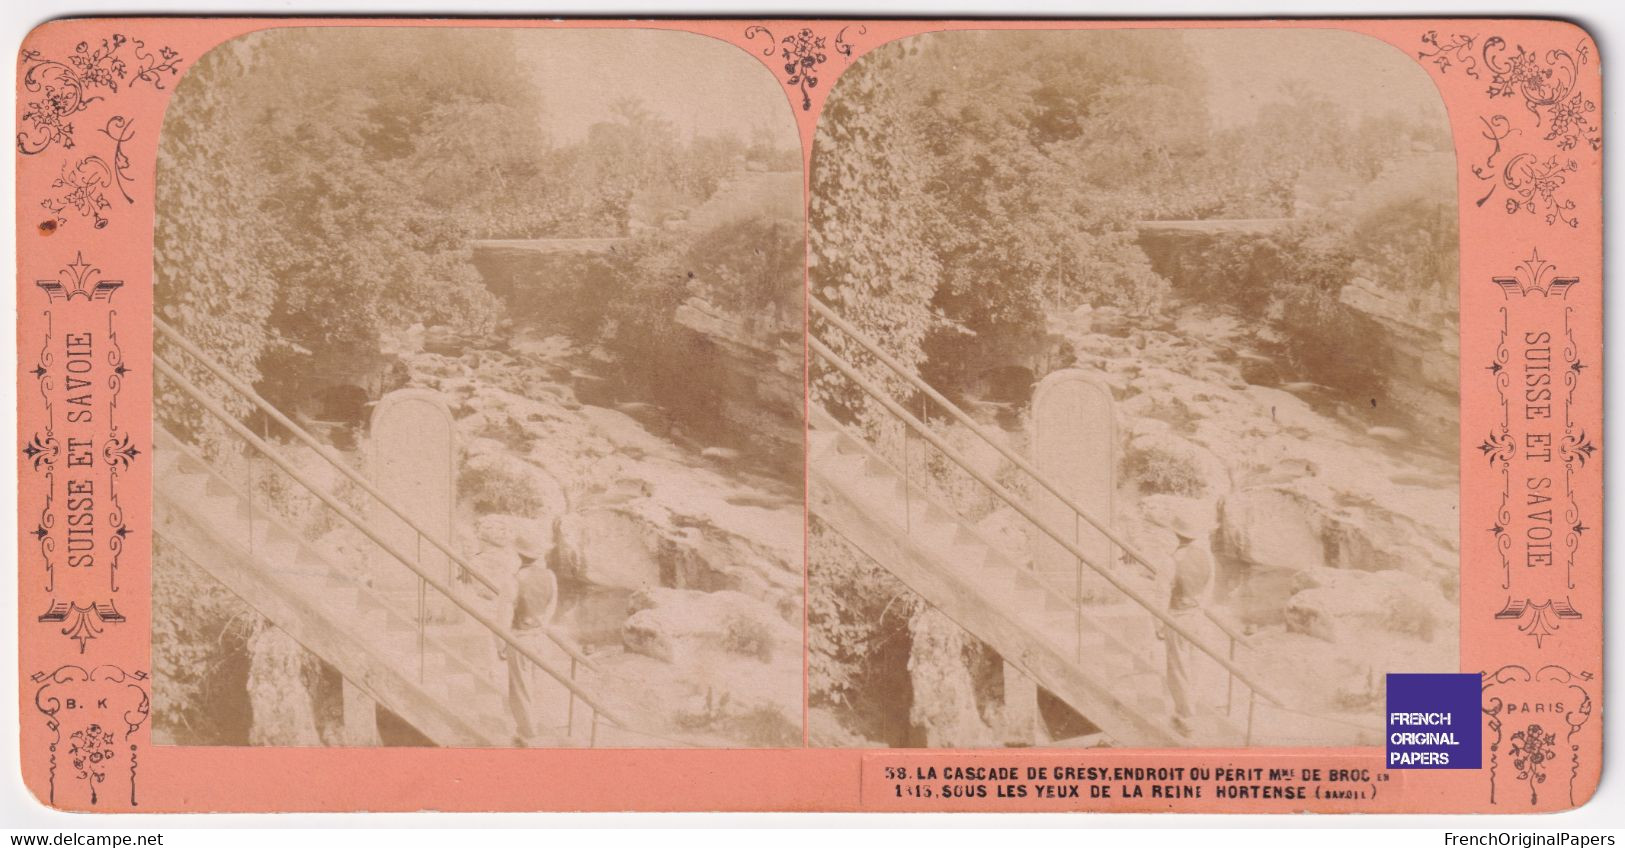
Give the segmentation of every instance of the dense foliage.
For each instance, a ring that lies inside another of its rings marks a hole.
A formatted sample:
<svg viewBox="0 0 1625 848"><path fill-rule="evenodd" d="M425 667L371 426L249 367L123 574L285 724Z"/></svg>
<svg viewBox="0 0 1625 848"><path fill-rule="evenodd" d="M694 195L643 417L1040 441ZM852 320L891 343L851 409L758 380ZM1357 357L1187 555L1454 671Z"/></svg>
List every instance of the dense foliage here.
<svg viewBox="0 0 1625 848"><path fill-rule="evenodd" d="M900 359L952 394L1012 352L1037 353L1044 344L1045 315L1083 304L1117 306L1132 316L1153 316L1171 295L1169 275L1156 271L1138 241L1138 223L1152 219L1292 218L1304 221L1278 243L1221 245L1215 267L1201 271L1224 301L1307 337L1295 355L1311 370L1335 358L1324 349L1338 321L1337 289L1373 264L1389 269L1389 285L1441 287L1454 280L1454 218L1436 205L1454 196L1449 186L1422 185L1398 164L1450 147L1444 129L1386 112L1352 116L1322 93L1289 87L1246 122L1217 128L1206 112L1204 71L1176 32L952 33L906 39L877 50L844 75L821 120L812 173L812 289ZM844 382L825 376L817 386L821 396L858 412L865 405ZM875 377L884 377L836 333L815 326L816 334ZM1257 291L1263 280L1280 291Z"/></svg>
<svg viewBox="0 0 1625 848"><path fill-rule="evenodd" d="M634 98L612 105L609 118L590 127L583 139L560 144L547 136L547 103L522 69L514 33L492 30L424 29L391 31L388 38L359 37L350 31L283 29L239 39L205 55L178 87L161 142L156 263L158 312L250 381L275 372L271 394L297 393L310 373L376 350L385 329L420 323L476 333L489 330L502 314L469 260L472 239L628 235L637 220L658 235L662 221L706 199L740 166L783 167L795 159L765 137L701 136L686 140ZM760 289L760 273L782 273L783 250L767 257L735 258L718 284ZM641 260L671 251L653 235L632 251ZM646 295L670 282L636 280ZM626 317L600 314L587 323ZM799 251L799 233L785 243Z"/></svg>

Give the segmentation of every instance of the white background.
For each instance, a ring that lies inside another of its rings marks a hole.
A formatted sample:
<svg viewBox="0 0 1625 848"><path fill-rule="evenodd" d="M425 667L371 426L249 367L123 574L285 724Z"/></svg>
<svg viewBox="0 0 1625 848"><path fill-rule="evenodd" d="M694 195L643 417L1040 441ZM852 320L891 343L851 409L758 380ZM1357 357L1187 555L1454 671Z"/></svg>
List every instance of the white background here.
<svg viewBox="0 0 1625 848"><path fill-rule="evenodd" d="M1097 831L1059 836L1068 843L1216 844L1364 845L1378 840L1395 844L1445 846L1444 832L1614 829L1625 848L1625 776L1621 775L1622 735L1617 721L1605 724L1605 764L1600 792L1577 812L1538 816L1396 816L1044 815L582 814L182 815L68 815L43 808L23 787L19 770L16 623L16 578L10 574L0 580L0 678L7 692L0 699L0 835L9 827L87 833L104 827L127 833L165 833L164 845L282 845L292 838L315 845L540 844L566 835L493 832L499 828L677 828L654 838L679 844L762 843L764 834L743 834L738 828L771 827L955 828L946 834L869 833L863 841L997 844L1010 838L982 828L1159 828L1158 832ZM906 17L1141 17L1436 16L1565 17L1585 27L1596 40L1605 69L1625 40L1625 12L1620 0L1558 0L1549 3L1437 0L1427 4L1326 2L1208 3L1164 0L1100 3L959 1L796 3L753 0L680 3L665 2L535 3L494 0L350 0L340 3L299 0L240 2L197 0L1 0L0 44L8 60L0 63L0 89L9 101L15 89L17 47L29 29L51 18L70 16L171 14L301 14L573 16ZM1625 644L1619 580L1607 580L1607 655L1603 717L1621 702L1619 648ZM1621 203L1614 176L1617 91L1604 84L1606 250L1617 245ZM0 486L0 546L9 561L16 537L15 464L5 461ZM1611 306L1607 323L1606 397L1612 398L1625 370L1625 343L1618 338L1619 306ZM0 379L0 426L8 439L15 436L15 382ZM1624 522L1609 496L1604 541L1610 563ZM4 203L6 220L0 231L4 256L15 256L15 199ZM14 308L0 314L0 351L15 356ZM849 838L844 833L765 835L780 844ZM1621 493L1620 463L1607 461L1604 491ZM4 183L13 185L15 156L0 155ZM1621 426L1606 425L1604 451L1621 440ZM0 286L0 301L14 306L15 282ZM263 830L293 828L344 829L292 833ZM610 834L576 833L574 839L614 838ZM451 833L439 828L480 828L478 832ZM361 828L404 829L388 834Z"/></svg>

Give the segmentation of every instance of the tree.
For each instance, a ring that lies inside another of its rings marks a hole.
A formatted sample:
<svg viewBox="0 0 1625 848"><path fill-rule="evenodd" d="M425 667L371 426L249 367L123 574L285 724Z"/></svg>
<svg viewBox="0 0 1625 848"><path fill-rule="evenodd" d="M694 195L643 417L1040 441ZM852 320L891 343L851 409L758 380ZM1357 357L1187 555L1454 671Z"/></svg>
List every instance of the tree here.
<svg viewBox="0 0 1625 848"><path fill-rule="evenodd" d="M541 106L538 92L511 72L517 61L511 33L446 29L390 30L387 38L340 30L284 29L249 35L207 55L177 89L162 138L157 270L160 313L173 316L189 335L247 379L272 370L291 392L319 367L359 350L376 351L384 327L405 322L445 323L473 331L489 327L498 311L468 261L467 240L489 228L493 202L535 179L547 142L533 127ZM434 73L423 73L424 62L437 57Z"/></svg>
<svg viewBox="0 0 1625 848"><path fill-rule="evenodd" d="M929 229L931 198L925 186L933 171L925 154L927 140L922 127L898 113L908 81L901 74L917 51L901 41L872 53L843 76L822 117L812 160L809 269L812 292L890 354L913 368L922 361L925 336L943 322L930 303L939 285L941 268ZM871 378L900 389L903 385L849 337L815 318L813 334ZM861 391L814 360L814 398L834 410L856 415L868 405Z"/></svg>
<svg viewBox="0 0 1625 848"><path fill-rule="evenodd" d="M1188 92L1201 81L1175 33L951 33L911 38L876 50L843 77L822 119L813 161L812 242L814 289L894 354L916 367L930 359L932 377L948 389L971 375L983 354L1043 338L1046 311L1081 302L1108 302L1140 312L1155 304L1167 289L1134 243L1134 221L1181 209L1191 162L1204 156L1205 114L1190 112ZM1089 50L1092 40L1111 38L1111 50Z"/></svg>

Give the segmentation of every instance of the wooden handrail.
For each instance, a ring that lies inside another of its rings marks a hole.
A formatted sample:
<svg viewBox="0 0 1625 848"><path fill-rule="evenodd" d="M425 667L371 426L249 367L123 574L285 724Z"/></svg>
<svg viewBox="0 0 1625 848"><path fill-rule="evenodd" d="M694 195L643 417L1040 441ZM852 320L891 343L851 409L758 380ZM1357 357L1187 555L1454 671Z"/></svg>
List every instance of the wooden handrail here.
<svg viewBox="0 0 1625 848"><path fill-rule="evenodd" d="M962 425L1025 473L1154 576L1158 571L1148 558L1111 528L1109 522L1100 520L1052 483L1023 457L995 438L959 407L870 340L857 328L842 318L815 296L809 294L808 299L812 310L845 333L889 369L932 400Z"/></svg>
<svg viewBox="0 0 1625 848"><path fill-rule="evenodd" d="M1063 587L1058 585L1051 575L1041 570L1027 569L1024 573L1053 596L1065 602L1074 611L1081 612L1081 603ZM850 428L836 420L830 413L815 406L811 411L811 419L815 427L828 428L861 443L863 439ZM920 496L965 525L965 530L987 547L996 548L995 543L989 539L971 522L948 505L936 500L929 491ZM906 477L906 472L881 454L872 446L864 446L869 458L883 465L887 470L901 478ZM1115 634L1103 629L1100 634L1121 650L1133 650Z"/></svg>
<svg viewBox="0 0 1625 848"><path fill-rule="evenodd" d="M827 361L892 414L974 478L984 487L1123 594L1143 608L1171 631L1185 639L1211 658L1250 689L1279 706L1283 702L1242 669L1210 647L1161 607L1121 580L1113 571L1098 564L1062 534L1030 511L1013 493L974 466L970 461L868 379L857 373L856 369L819 339L809 335L807 344L814 353Z"/></svg>
<svg viewBox="0 0 1625 848"><path fill-rule="evenodd" d="M1052 483L1023 457L995 438L959 407L873 342L857 328L814 295L809 294L808 299L812 310L843 332L894 373L901 377L915 389L928 397L958 422L1020 469L1154 576L1158 571L1148 558L1113 530L1108 522L1098 520L1087 510ZM1252 645L1251 640L1204 606L1201 612L1227 636L1245 645Z"/></svg>
<svg viewBox="0 0 1625 848"><path fill-rule="evenodd" d="M160 356L154 355L154 368L172 382L251 447L265 457L392 557L413 572L422 580L528 660L557 680L596 712L608 717L613 724L625 727L625 722L574 683L567 675L524 645L509 629L459 597L458 593L373 530L366 521L308 477L292 463L235 418L232 414L184 377L177 369Z"/></svg>
<svg viewBox="0 0 1625 848"><path fill-rule="evenodd" d="M263 398L248 384L216 362L205 352L160 318L154 315L152 321L157 333L178 346L219 379L275 421L292 435L411 528L420 536L488 589L500 593L501 587L454 549L449 543L421 527L406 511L384 495L364 476L355 471L336 453ZM568 655L590 670L598 669L570 640L550 633L549 638Z"/></svg>

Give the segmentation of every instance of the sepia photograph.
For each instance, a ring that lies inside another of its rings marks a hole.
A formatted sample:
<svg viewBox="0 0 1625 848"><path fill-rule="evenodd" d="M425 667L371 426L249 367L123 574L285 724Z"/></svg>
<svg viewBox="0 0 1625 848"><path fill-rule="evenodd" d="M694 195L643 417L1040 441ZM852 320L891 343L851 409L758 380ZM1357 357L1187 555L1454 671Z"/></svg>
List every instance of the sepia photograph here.
<svg viewBox="0 0 1625 848"><path fill-rule="evenodd" d="M437 844L497 828L946 826L948 832L1040 826L1187 830L1257 848L1266 832L1389 821L1452 846L1498 839L1468 831L1493 814L1503 843L1572 836L1608 817L1606 601L1605 240L1602 55L1609 34L1575 12L1211 11L1181 1L1139 8L794 10L396 8L371 0L339 14L310 0L222 13L166 0L141 17L59 0L14 10L16 725L8 818L13 843L170 845L303 828L306 842Z"/></svg>
<svg viewBox="0 0 1625 848"><path fill-rule="evenodd" d="M1443 101L1416 59L1367 35L1336 31L1221 29L939 32L895 40L857 60L832 89L815 135L810 174L809 687L811 744L829 747L1195 747L1380 745L1387 673L1458 671L1458 257L1456 159Z"/></svg>
<svg viewBox="0 0 1625 848"><path fill-rule="evenodd" d="M803 184L801 143L782 87L759 61L732 45L700 34L634 29L569 30L383 26L352 28L273 28L220 43L190 67L166 110L156 165L152 734L176 746L791 747L803 744Z"/></svg>

